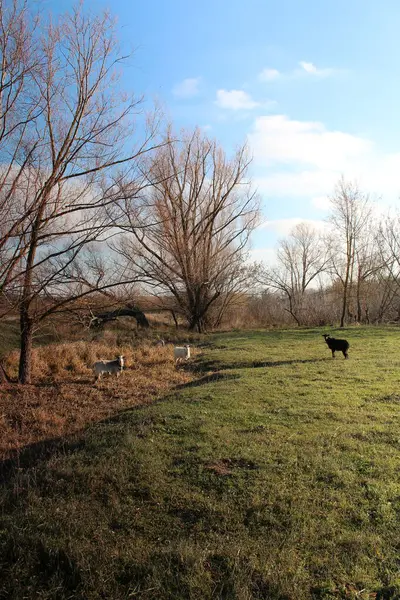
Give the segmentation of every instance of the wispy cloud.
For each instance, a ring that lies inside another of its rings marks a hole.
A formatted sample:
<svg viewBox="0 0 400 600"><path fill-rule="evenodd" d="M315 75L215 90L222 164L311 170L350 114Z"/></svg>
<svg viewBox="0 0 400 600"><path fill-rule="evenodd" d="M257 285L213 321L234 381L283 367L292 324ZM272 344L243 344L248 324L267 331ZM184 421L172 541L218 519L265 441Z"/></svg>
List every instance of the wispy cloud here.
<svg viewBox="0 0 400 600"><path fill-rule="evenodd" d="M319 68L314 63L305 61L300 61L297 68L286 72L280 71L278 69L269 67L262 70L258 75L258 80L262 82L271 82L279 80L286 80L297 79L303 77L325 78L343 72L343 69L331 68Z"/></svg>
<svg viewBox="0 0 400 600"><path fill-rule="evenodd" d="M277 101L268 99L261 101L255 101L251 96L251 95L243 90L227 90L221 89L217 91L215 103L219 108L237 112L244 111L250 111L256 108L260 108L269 110L277 106Z"/></svg>
<svg viewBox="0 0 400 600"><path fill-rule="evenodd" d="M221 108L233 110L250 110L260 106L260 103L253 100L251 96L246 92L242 90L227 90L221 89L217 91L217 97L215 103Z"/></svg>
<svg viewBox="0 0 400 600"><path fill-rule="evenodd" d="M321 220L317 220L300 218L286 218L288 219L267 220L260 225L258 229L263 230L269 230L274 232L280 235L288 235L293 229L297 225L301 223L306 223L312 227L317 230L325 230L327 226L326 222Z"/></svg>
<svg viewBox="0 0 400 600"><path fill-rule="evenodd" d="M198 95L201 78L197 77L195 78L188 78L177 84L173 87L172 92L175 96L182 98L189 98Z"/></svg>
<svg viewBox="0 0 400 600"><path fill-rule="evenodd" d="M331 68L317 68L312 62L300 61L299 64L301 68L301 72L317 77L327 77L335 73L335 69Z"/></svg>
<svg viewBox="0 0 400 600"><path fill-rule="evenodd" d="M261 262L271 266L276 262L276 249L271 247L263 247L259 248L250 250L249 254L249 258L248 263L256 262Z"/></svg>
<svg viewBox="0 0 400 600"><path fill-rule="evenodd" d="M258 78L261 82L262 81L268 82L275 81L281 77L281 73L276 69L272 68L265 68L259 73Z"/></svg>

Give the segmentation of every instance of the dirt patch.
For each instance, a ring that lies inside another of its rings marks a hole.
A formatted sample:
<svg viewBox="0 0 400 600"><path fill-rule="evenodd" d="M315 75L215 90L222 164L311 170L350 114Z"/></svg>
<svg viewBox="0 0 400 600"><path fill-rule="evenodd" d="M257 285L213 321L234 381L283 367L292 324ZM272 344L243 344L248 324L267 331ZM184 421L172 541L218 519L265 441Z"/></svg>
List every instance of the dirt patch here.
<svg viewBox="0 0 400 600"><path fill-rule="evenodd" d="M250 460L241 458L232 459L230 458L225 458L206 464L205 468L212 471L221 476L227 476L232 475L235 469L255 470L259 468L257 464Z"/></svg>
<svg viewBox="0 0 400 600"><path fill-rule="evenodd" d="M400 402L400 396L397 394L391 394L387 395L384 395L367 399L368 402L378 402L392 404L399 404Z"/></svg>
<svg viewBox="0 0 400 600"><path fill-rule="evenodd" d="M208 470L212 471L218 475L223 476L228 476L233 474L233 472L229 466L228 462L224 460L220 460L210 463L206 464L205 467Z"/></svg>

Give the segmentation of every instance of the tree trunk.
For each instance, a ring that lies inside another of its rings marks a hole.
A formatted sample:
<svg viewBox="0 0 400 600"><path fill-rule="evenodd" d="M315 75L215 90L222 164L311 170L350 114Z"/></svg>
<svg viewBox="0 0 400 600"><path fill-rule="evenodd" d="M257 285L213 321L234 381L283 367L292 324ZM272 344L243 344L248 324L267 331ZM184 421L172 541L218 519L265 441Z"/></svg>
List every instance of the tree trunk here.
<svg viewBox="0 0 400 600"><path fill-rule="evenodd" d="M344 287L343 294L343 300L341 317L340 322L340 327L343 328L344 326L345 317L347 308L347 284L346 282Z"/></svg>
<svg viewBox="0 0 400 600"><path fill-rule="evenodd" d="M361 285L362 281L361 274L361 270L359 266L358 270L357 279L357 288L356 292L357 300L357 321L360 323L362 319L362 315L361 294Z"/></svg>
<svg viewBox="0 0 400 600"><path fill-rule="evenodd" d="M352 278L354 263L354 242L351 236L347 240L347 245L346 260L347 262L346 267L345 278L343 282L343 297L341 318L340 323L340 327L343 328L345 323L345 317L348 310L350 291L350 286L352 285L353 277Z"/></svg>
<svg viewBox="0 0 400 600"><path fill-rule="evenodd" d="M360 299L357 299L357 322L360 323L362 322L362 307Z"/></svg>
<svg viewBox="0 0 400 600"><path fill-rule="evenodd" d="M22 307L20 319L21 341L21 346L19 366L19 372L18 381L22 384L31 384L31 378L32 356L33 334L33 323L26 311Z"/></svg>
<svg viewBox="0 0 400 600"><path fill-rule="evenodd" d="M179 327L178 321L177 320L176 315L174 310L171 310L171 312L175 325L176 329L180 328Z"/></svg>
<svg viewBox="0 0 400 600"><path fill-rule="evenodd" d="M298 326L301 326L301 322L300 321L294 312L289 308L290 309L285 309L293 318Z"/></svg>
<svg viewBox="0 0 400 600"><path fill-rule="evenodd" d="M295 313L295 303L293 300L292 296L289 294L288 293L289 308L287 309L285 309L293 318L296 322L299 327L301 325L300 320L297 316L296 311L297 313L297 308Z"/></svg>
<svg viewBox="0 0 400 600"><path fill-rule="evenodd" d="M198 331L200 326L198 320L196 317L192 317L189 323L189 331L194 331L197 329Z"/></svg>
<svg viewBox="0 0 400 600"><path fill-rule="evenodd" d="M206 328L205 325L204 318L200 316L196 315L193 315L190 320L189 325L189 330L192 331L197 330L198 333L204 333Z"/></svg>
<svg viewBox="0 0 400 600"><path fill-rule="evenodd" d="M33 336L33 326L34 322L30 315L30 307L32 299L32 288L33 272L41 222L45 209L47 199L51 189L51 178L46 183L40 208L33 224L23 283L23 290L21 302L19 310L20 314L21 351L20 356L18 381L22 384L31 384L31 379L32 354Z"/></svg>

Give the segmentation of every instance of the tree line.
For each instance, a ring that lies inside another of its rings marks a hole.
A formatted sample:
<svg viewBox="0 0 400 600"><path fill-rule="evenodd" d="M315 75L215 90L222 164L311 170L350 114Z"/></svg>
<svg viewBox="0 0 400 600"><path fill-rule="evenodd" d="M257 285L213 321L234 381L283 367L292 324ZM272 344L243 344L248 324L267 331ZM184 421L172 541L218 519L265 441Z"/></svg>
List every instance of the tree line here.
<svg viewBox="0 0 400 600"><path fill-rule="evenodd" d="M322 233L306 223L300 223L278 244L276 266L262 269L260 281L264 289L259 296L264 302L268 296L271 304L278 299L281 306L268 316L270 321L287 322L282 311L290 316L289 321L298 325L321 325L338 323L342 328L345 324L364 323L400 322L400 215L381 216L377 211L377 207L356 183L349 182L341 178L330 198L330 214L326 221L327 226ZM252 301L255 308L258 302Z"/></svg>

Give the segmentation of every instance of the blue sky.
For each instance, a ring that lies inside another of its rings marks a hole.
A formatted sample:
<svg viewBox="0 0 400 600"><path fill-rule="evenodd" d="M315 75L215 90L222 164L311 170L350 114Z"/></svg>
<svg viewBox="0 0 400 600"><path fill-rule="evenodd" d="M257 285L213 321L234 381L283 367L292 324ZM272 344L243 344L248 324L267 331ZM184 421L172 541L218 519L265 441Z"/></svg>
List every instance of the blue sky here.
<svg viewBox="0 0 400 600"><path fill-rule="evenodd" d="M229 151L237 144L248 140L254 154L252 173L262 198L264 222L253 238L254 257L269 257L277 238L286 233L298 220L307 219L318 225L327 215L327 198L340 174L355 180L383 206L397 206L400 193L400 2L395 0L317 0L204 0L197 2L169 0L90 2L84 4L97 10L107 6L118 19L119 35L124 49L135 51L124 72L123 84L150 99L156 97L162 102L176 126L203 126ZM54 10L63 10L72 4L67 0L44 0L45 5Z"/></svg>

